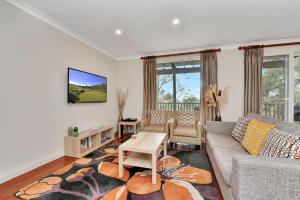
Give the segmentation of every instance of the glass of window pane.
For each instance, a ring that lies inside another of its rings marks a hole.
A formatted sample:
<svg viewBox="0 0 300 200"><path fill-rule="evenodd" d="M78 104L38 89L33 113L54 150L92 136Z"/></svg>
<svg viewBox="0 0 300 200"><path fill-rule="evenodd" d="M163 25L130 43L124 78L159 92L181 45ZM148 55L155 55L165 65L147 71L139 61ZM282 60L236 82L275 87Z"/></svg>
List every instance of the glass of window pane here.
<svg viewBox="0 0 300 200"><path fill-rule="evenodd" d="M157 75L157 109L159 110L163 110L172 111L173 109L173 75L171 74L164 74L162 75Z"/></svg>
<svg viewBox="0 0 300 200"><path fill-rule="evenodd" d="M288 56L284 55L278 56L268 56L264 57L264 60L262 70L262 113L263 115L278 119L283 121L283 120L287 121L288 103L287 105L288 93L287 84Z"/></svg>
<svg viewBox="0 0 300 200"><path fill-rule="evenodd" d="M176 110L192 110L199 111L200 107L200 72L196 72L198 73L186 73L176 74Z"/></svg>
<svg viewBox="0 0 300 200"><path fill-rule="evenodd" d="M300 123L300 56L295 56L294 61L294 122L296 123Z"/></svg>

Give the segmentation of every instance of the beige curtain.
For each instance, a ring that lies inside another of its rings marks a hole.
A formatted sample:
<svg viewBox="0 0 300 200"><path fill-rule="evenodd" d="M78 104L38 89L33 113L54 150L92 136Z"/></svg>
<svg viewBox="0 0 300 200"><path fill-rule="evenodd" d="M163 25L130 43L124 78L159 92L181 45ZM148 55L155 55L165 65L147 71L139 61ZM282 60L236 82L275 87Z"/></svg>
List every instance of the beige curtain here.
<svg viewBox="0 0 300 200"><path fill-rule="evenodd" d="M244 87L244 114L253 113L260 114L261 110L262 92L261 86L262 78L262 72L263 52L263 48L257 48L253 49L246 49L244 53L244 80L245 78Z"/></svg>
<svg viewBox="0 0 300 200"><path fill-rule="evenodd" d="M216 115L216 111L215 108L209 107L207 106L205 101L204 100L204 96L206 92L209 85L215 83L217 84L218 77L217 76L217 69L218 71L217 62L217 53L215 52L211 52L207 53L202 53L200 54L201 72L201 101L200 118L202 125L206 125L206 121L210 121L214 120Z"/></svg>
<svg viewBox="0 0 300 200"><path fill-rule="evenodd" d="M154 58L146 58L145 60L144 58L143 69L144 86L143 91L143 119L149 118L151 109L152 110L155 110L156 106L156 59Z"/></svg>

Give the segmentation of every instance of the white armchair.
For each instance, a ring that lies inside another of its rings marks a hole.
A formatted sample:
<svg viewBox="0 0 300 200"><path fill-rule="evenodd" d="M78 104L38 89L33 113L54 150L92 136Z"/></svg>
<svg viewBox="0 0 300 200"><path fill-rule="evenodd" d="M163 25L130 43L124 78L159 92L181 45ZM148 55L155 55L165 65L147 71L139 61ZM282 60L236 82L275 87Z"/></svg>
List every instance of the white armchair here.
<svg viewBox="0 0 300 200"><path fill-rule="evenodd" d="M169 134L169 121L172 117L173 116L173 112L165 111L153 111L156 112L163 112L159 114L161 114L165 115L165 121L162 123L150 123L154 121L152 120L151 119L151 115L150 118L144 119L141 122L141 129L142 131L153 132L164 132L168 134Z"/></svg>
<svg viewBox="0 0 300 200"><path fill-rule="evenodd" d="M170 142L174 142L201 145L202 143L202 126L199 120L200 116L199 112L194 112L195 118L191 120L193 121L188 122L188 120L182 113L186 111L176 111L175 114L174 118L170 123ZM183 119L189 123L186 124L185 126L181 123L178 122L181 120Z"/></svg>

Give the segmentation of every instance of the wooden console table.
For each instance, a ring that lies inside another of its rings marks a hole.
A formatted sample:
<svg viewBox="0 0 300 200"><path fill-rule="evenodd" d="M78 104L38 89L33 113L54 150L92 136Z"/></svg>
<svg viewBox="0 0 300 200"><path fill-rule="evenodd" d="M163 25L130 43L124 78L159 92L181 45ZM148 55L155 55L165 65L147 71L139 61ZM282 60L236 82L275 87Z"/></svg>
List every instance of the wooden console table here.
<svg viewBox="0 0 300 200"><path fill-rule="evenodd" d="M104 126L100 128L96 128L80 132L78 137L70 136L65 136L64 141L64 145L65 155L67 156L80 158L88 154L109 143L114 140L114 131L112 126ZM81 141L86 139L88 138L91 137L91 141L92 145L89 147L85 147L81 146Z"/></svg>

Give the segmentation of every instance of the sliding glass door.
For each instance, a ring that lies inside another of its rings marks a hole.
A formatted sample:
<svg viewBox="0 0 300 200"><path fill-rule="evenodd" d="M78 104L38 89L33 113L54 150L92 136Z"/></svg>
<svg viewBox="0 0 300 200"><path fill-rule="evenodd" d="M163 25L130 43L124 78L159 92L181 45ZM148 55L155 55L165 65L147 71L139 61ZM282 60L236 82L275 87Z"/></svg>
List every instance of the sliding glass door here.
<svg viewBox="0 0 300 200"><path fill-rule="evenodd" d="M294 55L294 122L296 123L300 123L300 55L296 55L295 57Z"/></svg>
<svg viewBox="0 0 300 200"><path fill-rule="evenodd" d="M263 115L278 119L283 121L287 121L296 123L300 123L300 54L293 52L291 52L284 55L275 55L265 56L264 58L262 70L262 113Z"/></svg>
<svg viewBox="0 0 300 200"><path fill-rule="evenodd" d="M288 67L288 55L282 55L278 56L265 56L262 69L262 114L269 117L276 118L280 120L287 120L288 102L287 103L288 97Z"/></svg>

